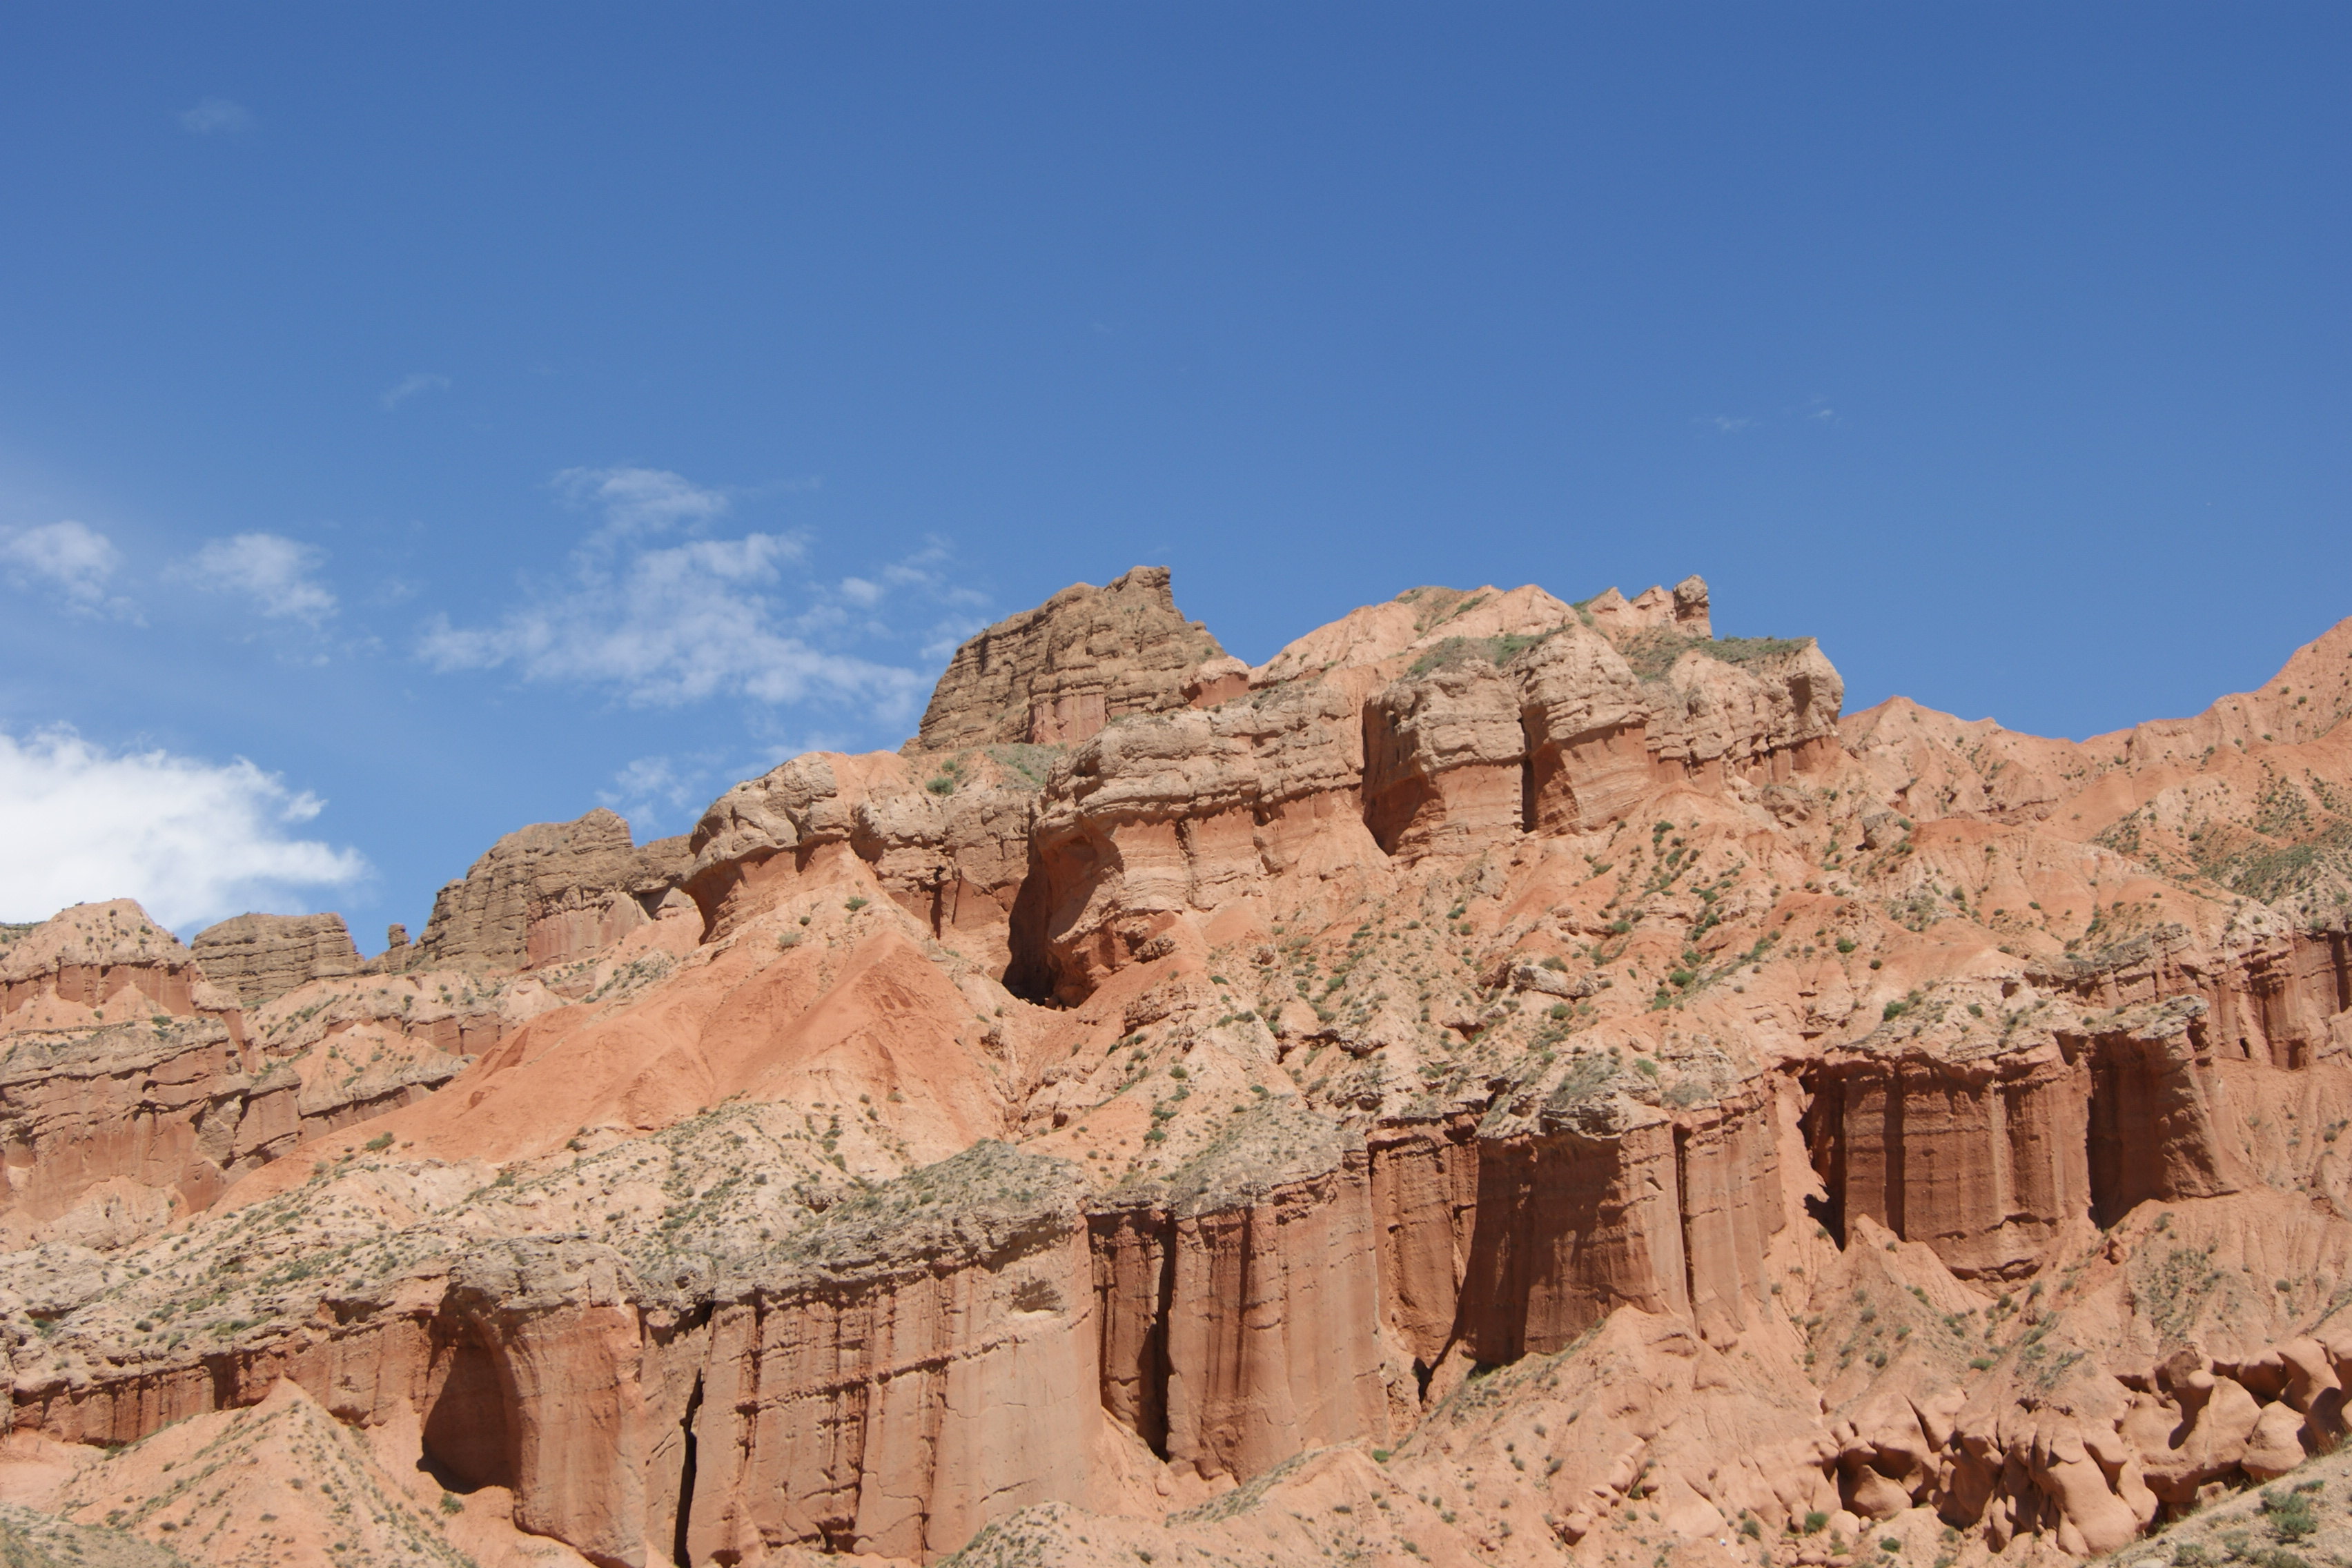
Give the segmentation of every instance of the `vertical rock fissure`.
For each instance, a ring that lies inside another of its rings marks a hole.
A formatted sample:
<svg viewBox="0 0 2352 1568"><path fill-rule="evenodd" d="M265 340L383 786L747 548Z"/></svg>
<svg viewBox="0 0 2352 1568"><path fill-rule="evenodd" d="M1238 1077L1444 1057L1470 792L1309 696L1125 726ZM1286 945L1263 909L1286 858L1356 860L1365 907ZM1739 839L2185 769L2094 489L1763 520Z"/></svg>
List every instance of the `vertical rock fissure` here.
<svg viewBox="0 0 2352 1568"><path fill-rule="evenodd" d="M1883 1188L1880 1204L1885 1224L1898 1238L1910 1239L1906 1225L1907 1207L1905 1084L1900 1070L1888 1073L1884 1088L1879 1158Z"/></svg>
<svg viewBox="0 0 2352 1568"><path fill-rule="evenodd" d="M1521 827L1523 832L1536 832L1538 823L1537 768L1536 760L1543 737L1542 710L1523 709L1521 712L1522 757L1520 762Z"/></svg>
<svg viewBox="0 0 2352 1568"><path fill-rule="evenodd" d="M682 1457L674 1532L672 1559L676 1568L691 1568L689 1536L691 1505L697 1480L697 1422L704 1394L703 1378L698 1373L681 1418Z"/></svg>
<svg viewBox="0 0 2352 1568"><path fill-rule="evenodd" d="M1383 854L1393 856L1397 851L1398 825L1388 804L1386 784L1390 773L1389 757L1391 743L1385 717L1375 704L1367 702L1362 709L1360 737L1362 765L1359 799L1361 819Z"/></svg>
<svg viewBox="0 0 2352 1568"><path fill-rule="evenodd" d="M2116 1121L2122 1092L2117 1065L2104 1053L2095 1053L2087 1064L2088 1102L2084 1121L2084 1165L2088 1180L2091 1213L2095 1224L2103 1229L2112 1226L2127 1206L2124 1200L2126 1148Z"/></svg>
<svg viewBox="0 0 2352 1568"><path fill-rule="evenodd" d="M1827 1074L1809 1074L1799 1079L1809 1099L1801 1118L1801 1129L1806 1143L1809 1160L1822 1188L1822 1194L1805 1198L1805 1209L1842 1250L1845 1244L1845 1184L1842 1079Z"/></svg>
<svg viewBox="0 0 2352 1568"><path fill-rule="evenodd" d="M1696 1314L1697 1295L1696 1284L1691 1208L1688 1173L1688 1144L1690 1134L1688 1128L1676 1126L1673 1134L1673 1147L1676 1206L1680 1234L1685 1310Z"/></svg>
<svg viewBox="0 0 2352 1568"><path fill-rule="evenodd" d="M1170 1444L1168 1397L1172 1365L1171 1352L1171 1320L1176 1289L1177 1258L1176 1227L1171 1216L1162 1227L1165 1239L1159 1254L1152 1330L1148 1342L1147 1361L1150 1394L1142 1403L1142 1436L1154 1454L1165 1462L1169 1458Z"/></svg>

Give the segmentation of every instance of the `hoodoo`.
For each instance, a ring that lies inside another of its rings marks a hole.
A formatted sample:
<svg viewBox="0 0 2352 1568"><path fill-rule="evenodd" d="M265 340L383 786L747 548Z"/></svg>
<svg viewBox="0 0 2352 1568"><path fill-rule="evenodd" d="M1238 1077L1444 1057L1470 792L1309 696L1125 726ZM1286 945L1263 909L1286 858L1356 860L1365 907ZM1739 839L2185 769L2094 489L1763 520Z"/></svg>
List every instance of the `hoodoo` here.
<svg viewBox="0 0 2352 1568"><path fill-rule="evenodd" d="M190 1563L779 1565L826 1558L980 1564L1937 1561L2115 1552L2263 1482L2340 1513L2351 1352L2352 621L2304 647L2261 692L2076 744L1892 702L1849 717L1838 672L1811 638L1723 637L1704 581L1569 602L1538 588L1411 589L1245 666L1176 607L1167 570L1140 567L991 626L961 647L900 751L800 756L719 795L687 837L641 845L611 812L518 829L443 889L421 940L362 961L338 916L239 916L183 945L123 900L0 932L0 1320L12 1380L7 1531Z"/></svg>

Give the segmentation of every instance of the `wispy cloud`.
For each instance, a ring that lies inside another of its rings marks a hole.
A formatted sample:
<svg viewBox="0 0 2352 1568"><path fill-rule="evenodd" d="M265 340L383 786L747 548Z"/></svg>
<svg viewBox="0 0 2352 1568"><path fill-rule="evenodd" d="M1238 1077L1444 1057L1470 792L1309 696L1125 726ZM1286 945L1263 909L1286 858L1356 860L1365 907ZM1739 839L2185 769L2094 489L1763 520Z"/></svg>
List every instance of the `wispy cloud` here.
<svg viewBox="0 0 2352 1568"><path fill-rule="evenodd" d="M1713 426L1720 434L1738 434L1759 426L1761 422L1755 417L1743 416L1714 416L1698 423Z"/></svg>
<svg viewBox="0 0 2352 1568"><path fill-rule="evenodd" d="M453 384L447 376L432 373L418 372L408 374L383 392L379 399L381 407L387 412L396 410L401 404L425 392L447 389Z"/></svg>
<svg viewBox="0 0 2352 1568"><path fill-rule="evenodd" d="M337 612L337 596L315 578L324 556L317 548L289 538L264 532L250 532L208 542L183 569L187 579L202 590L244 596L266 617L299 620L315 627Z"/></svg>
<svg viewBox="0 0 2352 1568"><path fill-rule="evenodd" d="M731 505L727 492L697 485L673 471L636 467L574 468L559 471L551 482L556 492L572 504L603 510L605 522L595 538L609 538L641 532L656 532L713 521L727 514Z"/></svg>
<svg viewBox="0 0 2352 1568"><path fill-rule="evenodd" d="M30 529L0 531L0 559L11 585L27 591L49 591L72 613L88 616L103 615L133 621L140 619L138 607L130 599L110 595L108 585L121 563L121 552L105 534L77 521L69 520Z"/></svg>
<svg viewBox="0 0 2352 1568"><path fill-rule="evenodd" d="M598 792L597 800L627 818L640 841L664 823L682 823L704 802L703 783L709 775L707 766L678 763L667 755L636 758L614 773L611 789Z"/></svg>
<svg viewBox="0 0 2352 1568"><path fill-rule="evenodd" d="M872 700L894 707L910 699L920 682L914 672L819 649L780 630L770 592L781 580L781 568L804 552L799 539L754 532L735 540L709 540L628 552L625 560L608 565L582 552L567 590L510 613L496 626L464 630L437 618L425 632L419 652L437 670L516 667L526 679L609 686L635 705L675 705L730 693L772 704L816 699Z"/></svg>
<svg viewBox="0 0 2352 1568"><path fill-rule="evenodd" d="M178 118L183 129L191 134L203 135L236 134L249 130L254 122L254 116L244 106L224 98L206 97L193 107L179 113Z"/></svg>
<svg viewBox="0 0 2352 1568"><path fill-rule="evenodd" d="M990 623L988 595L958 580L953 570L953 553L947 540L933 535L926 540L924 548L886 566L869 577L847 577L842 584L842 595L867 610L878 610L887 597L913 602L934 619L922 630L919 654L926 662L943 663L962 642Z"/></svg>
<svg viewBox="0 0 2352 1568"><path fill-rule="evenodd" d="M87 742L70 728L57 727L18 739L0 731L0 920L37 921L73 902L133 897L163 924L181 930L249 909L308 907L300 890L350 886L369 874L368 863L357 851L293 836L292 828L318 817L324 803L241 759L219 765L160 751L113 752Z"/></svg>
<svg viewBox="0 0 2352 1568"><path fill-rule="evenodd" d="M418 655L438 671L513 668L527 680L572 683L610 689L633 705L671 706L730 694L775 705L813 700L865 703L895 714L917 700L922 682L914 671L820 647L777 601L785 568L803 560L806 542L795 535L753 531L733 539L692 538L675 544L651 545L641 537L724 516L729 498L663 469L565 469L554 481L560 494L603 510L603 520L574 553L567 580L485 627L458 627L436 616L421 635Z"/></svg>

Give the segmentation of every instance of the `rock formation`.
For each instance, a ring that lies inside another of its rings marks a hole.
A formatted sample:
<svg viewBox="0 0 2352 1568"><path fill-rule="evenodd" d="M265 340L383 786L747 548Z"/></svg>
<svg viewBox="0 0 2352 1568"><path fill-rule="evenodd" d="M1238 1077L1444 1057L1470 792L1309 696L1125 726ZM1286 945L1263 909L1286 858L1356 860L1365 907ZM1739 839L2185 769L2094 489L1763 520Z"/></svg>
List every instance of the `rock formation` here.
<svg viewBox="0 0 2352 1568"><path fill-rule="evenodd" d="M245 916L199 935L230 974L262 998L253 1006L211 979L199 957L129 900L74 907L23 932L0 953L0 1153L9 1182L0 1199L0 1238L119 1250L215 1200L235 1179L287 1152L305 1137L364 1121L431 1093L521 1021L557 1002L541 981L428 971L387 980L358 974L340 918ZM296 970L323 967L327 974L296 979Z"/></svg>
<svg viewBox="0 0 2352 1568"><path fill-rule="evenodd" d="M1005 743L1060 744L1086 740L1113 718L1182 707L1230 677L1222 667L1194 675L1205 664L1233 663L1203 626L1184 619L1173 603L1167 568L1136 567L1100 589L1082 583L1065 590L1037 608L997 623L958 648L927 707L918 736L922 747L933 751Z"/></svg>
<svg viewBox="0 0 2352 1568"><path fill-rule="evenodd" d="M2340 1489L2352 1321L2352 621L2305 648L2259 693L2081 744L1964 723L1900 700L1845 717L1839 675L1811 638L1719 638L1704 582L1568 602L1540 589L1417 589L1310 633L1253 669L1174 611L1166 573L1141 569L999 624L959 650L915 741L897 753L803 755L720 795L688 837L637 848L608 812L509 835L442 893L425 936L362 967L324 925L243 916L184 950L129 905L84 906L1 945L8 1194L0 1299L27 1536L215 1562L778 1565L854 1554L903 1563L1763 1562L1780 1568L2138 1552L2144 1536L2217 1536L2233 1489L2260 1485L2275 1543L2302 1486Z"/></svg>
<svg viewBox="0 0 2352 1568"><path fill-rule="evenodd" d="M503 837L469 868L466 877L441 889L424 934L411 948L395 944L404 968L449 968L482 972L542 967L593 952L656 918L681 868L683 843L667 839L636 849L625 819L600 807L571 823L535 825Z"/></svg>
<svg viewBox="0 0 2352 1568"><path fill-rule="evenodd" d="M227 920L197 933L190 944L207 978L234 994L247 1008L267 1002L310 981L353 975L362 970L362 962L340 915L282 916L251 913Z"/></svg>

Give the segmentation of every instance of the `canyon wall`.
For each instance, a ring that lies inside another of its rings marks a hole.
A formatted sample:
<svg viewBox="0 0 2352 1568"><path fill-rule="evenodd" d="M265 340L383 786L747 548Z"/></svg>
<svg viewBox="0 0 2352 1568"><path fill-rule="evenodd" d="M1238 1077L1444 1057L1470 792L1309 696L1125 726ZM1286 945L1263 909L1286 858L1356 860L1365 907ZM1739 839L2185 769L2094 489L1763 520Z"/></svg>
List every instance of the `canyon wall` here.
<svg viewBox="0 0 2352 1568"><path fill-rule="evenodd" d="M1569 603L1539 589L1412 589L1244 667L1176 610L1165 572L1142 570L1074 589L967 642L901 752L799 756L720 794L686 837L640 847L610 812L509 834L442 892L424 938L362 963L333 917L240 916L183 947L126 903L0 934L0 1321L20 1443L123 1447L176 1423L341 1422L498 1563L784 1563L834 1552L920 1563L1017 1539L1065 1551L1302 1562L1350 1552L1528 1564L1743 1541L1783 1568L1830 1560L1822 1534L1973 1563L2003 1550L2111 1552L2228 1489L2284 1475L2343 1436L2352 1200L2352 957L2342 920L2352 737L2277 694L2076 746L1894 705L1843 720L1839 676L1810 638L1723 638L1704 582ZM2326 683L2352 650L2342 637L2298 653L2294 679Z"/></svg>

